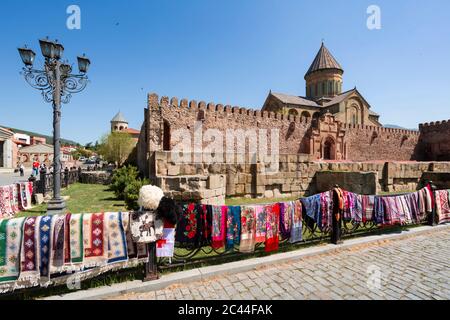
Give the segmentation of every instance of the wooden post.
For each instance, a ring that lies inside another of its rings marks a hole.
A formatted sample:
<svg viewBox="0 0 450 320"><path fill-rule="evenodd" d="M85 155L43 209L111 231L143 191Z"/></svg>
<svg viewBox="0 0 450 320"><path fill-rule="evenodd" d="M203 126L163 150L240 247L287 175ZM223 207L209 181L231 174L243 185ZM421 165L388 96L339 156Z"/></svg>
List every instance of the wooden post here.
<svg viewBox="0 0 450 320"><path fill-rule="evenodd" d="M157 267L156 246L156 242L154 242L148 244L148 249L149 259L148 263L145 264L145 272L144 281L150 281L159 279L159 277Z"/></svg>
<svg viewBox="0 0 450 320"><path fill-rule="evenodd" d="M331 242L336 245L344 242L341 240L342 224L342 213L339 207L339 197L336 189L340 187L337 184L333 190L333 204L332 225Z"/></svg>

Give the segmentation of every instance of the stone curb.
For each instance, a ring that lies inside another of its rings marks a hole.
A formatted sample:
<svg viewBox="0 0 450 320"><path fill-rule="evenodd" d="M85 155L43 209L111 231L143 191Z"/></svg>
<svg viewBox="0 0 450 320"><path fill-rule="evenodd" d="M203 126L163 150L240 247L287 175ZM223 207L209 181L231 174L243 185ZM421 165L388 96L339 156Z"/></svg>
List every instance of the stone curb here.
<svg viewBox="0 0 450 320"><path fill-rule="evenodd" d="M213 266L204 267L165 275L156 281L144 282L138 280L115 284L106 287L96 288L60 295L43 298L43 300L95 300L108 298L133 292L134 293L153 291L161 290L175 284L184 284L200 280L204 280L215 276L249 271L259 267L266 267L275 264L285 263L303 258L324 254L328 254L364 244L373 244L380 241L392 240L396 240L443 230L450 229L450 225L441 225L436 227L424 226L398 232L400 233L375 235L345 240L343 244L336 245L330 244L314 246L294 251L270 255L270 256L254 258Z"/></svg>

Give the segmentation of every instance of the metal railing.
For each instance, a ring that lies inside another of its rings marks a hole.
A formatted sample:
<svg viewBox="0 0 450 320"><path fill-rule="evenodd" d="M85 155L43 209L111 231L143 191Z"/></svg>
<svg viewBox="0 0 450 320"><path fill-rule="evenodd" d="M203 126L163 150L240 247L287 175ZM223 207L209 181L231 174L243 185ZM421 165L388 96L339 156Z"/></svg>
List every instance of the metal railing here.
<svg viewBox="0 0 450 320"><path fill-rule="evenodd" d="M235 260L246 257L265 255L263 243L256 243L254 253L243 253L239 251L239 245L235 245L231 248L227 248L216 249L211 246L211 240L206 240L197 245L190 243L182 243L176 242L175 247L174 255L170 260L167 258L159 258L157 261L158 269L163 270L184 267L201 264L206 262L211 263L213 262L218 263L225 260ZM290 244L289 239L280 235L279 247L279 251L283 251L287 250L291 247L296 247L307 244L311 244L331 240L332 230L331 226L320 231L318 226L312 219L307 216L303 216L302 231L302 240Z"/></svg>
<svg viewBox="0 0 450 320"><path fill-rule="evenodd" d="M355 236L366 235L372 234L376 232L386 232L407 227L427 224L433 226L437 225L436 205L431 212L425 214L423 220L404 226L395 225L382 227L374 221L359 222L352 220L344 220L342 211L338 206L338 195L335 188L333 194L333 209L332 220L330 226L324 230L320 230L317 224L312 221L306 214L302 214L303 220L302 228L303 238L300 242L291 243L286 239L280 238L280 242L279 251L286 251L290 249L296 249L305 245L328 241L333 244L339 244L343 243L343 239ZM183 269L189 266L201 265L205 263L211 264L259 256L268 255L264 251L262 243L256 244L255 252L251 253L241 253L236 245L230 249L214 249L209 241L204 242L197 244L187 244L176 242L175 247L174 255L171 259L167 258L156 258L156 254L155 245L149 245L151 255L149 262L145 267L146 279L158 279L158 271L162 271L170 269ZM432 189L432 195L435 200L436 188L432 182L428 182ZM390 194L385 196L397 196L404 195L404 193Z"/></svg>
<svg viewBox="0 0 450 320"><path fill-rule="evenodd" d="M39 180L33 180L33 187L34 193L40 193L45 196L47 193L52 192L53 188L53 173L49 172L44 168L40 170ZM61 184L63 188L66 188L70 185L75 183L80 182L81 174L81 168L79 167L78 169L72 168L73 169L65 168L61 173Z"/></svg>

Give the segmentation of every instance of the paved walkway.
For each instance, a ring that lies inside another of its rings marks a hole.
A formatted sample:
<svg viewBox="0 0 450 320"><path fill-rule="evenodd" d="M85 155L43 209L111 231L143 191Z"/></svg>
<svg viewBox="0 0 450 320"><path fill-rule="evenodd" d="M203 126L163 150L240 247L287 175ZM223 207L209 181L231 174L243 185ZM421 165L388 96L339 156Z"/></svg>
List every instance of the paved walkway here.
<svg viewBox="0 0 450 320"><path fill-rule="evenodd" d="M30 176L31 174L31 169L26 169L23 177L20 176L20 173L10 173L0 172L0 186L12 184L18 182L26 182Z"/></svg>
<svg viewBox="0 0 450 320"><path fill-rule="evenodd" d="M155 299L194 299L198 300L225 299L239 300L244 299L386 299L394 300L433 299L441 300L450 299L450 228L396 240L387 240L380 243L365 244L336 252L308 257L301 260L235 274L220 276L203 281L173 285L163 290L141 293L130 293L115 297L112 299L140 299L144 300Z"/></svg>

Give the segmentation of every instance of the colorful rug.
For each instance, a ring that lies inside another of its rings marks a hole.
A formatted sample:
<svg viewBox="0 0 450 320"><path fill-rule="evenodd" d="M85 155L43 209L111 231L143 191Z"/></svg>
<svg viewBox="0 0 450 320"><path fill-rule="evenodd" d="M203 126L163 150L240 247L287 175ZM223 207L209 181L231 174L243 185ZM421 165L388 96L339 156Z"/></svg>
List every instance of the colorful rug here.
<svg viewBox="0 0 450 320"><path fill-rule="evenodd" d="M201 205L189 204L183 206L183 210L178 219L176 234L176 241L183 243L197 243L198 245L201 233L199 229L199 224Z"/></svg>
<svg viewBox="0 0 450 320"><path fill-rule="evenodd" d="M302 219L302 205L299 199L298 201L289 202L288 205L288 211L291 216L292 226L291 231L291 235L289 241L291 243L295 243L301 241L302 241L302 226L303 228Z"/></svg>
<svg viewBox="0 0 450 320"><path fill-rule="evenodd" d="M279 204L269 205L265 206L265 210L267 214L267 228L265 246L265 251L270 252L278 250L279 244L279 219L280 209Z"/></svg>
<svg viewBox="0 0 450 320"><path fill-rule="evenodd" d="M258 243L264 243L266 239L267 225L267 215L266 211L263 206L255 206L256 225L255 242Z"/></svg>
<svg viewBox="0 0 450 320"><path fill-rule="evenodd" d="M203 245L208 245L211 243L212 237L212 207L209 205L201 205L200 218L200 222L199 226L201 231L200 240L200 245L205 246Z"/></svg>
<svg viewBox="0 0 450 320"><path fill-rule="evenodd" d="M223 248L225 246L226 230L227 214L227 210L228 210L226 206L211 206L212 212L212 245L211 243L212 248L217 249Z"/></svg>
<svg viewBox="0 0 450 320"><path fill-rule="evenodd" d="M366 195L362 195L362 209L363 213L362 222L365 222L372 221L374 217L373 215L374 211L375 200L375 196Z"/></svg>
<svg viewBox="0 0 450 320"><path fill-rule="evenodd" d="M8 205L9 213L9 217L12 217L18 212L15 208L14 197L15 199L14 193L14 189L12 185L8 186L5 187L8 189L7 193L7 197L8 197L7 201L9 201L9 207Z"/></svg>
<svg viewBox="0 0 450 320"><path fill-rule="evenodd" d="M410 205L410 201L409 203L408 198L409 195L405 195L403 196L399 196L398 199L398 205L401 209L400 208L401 214L401 220L402 224L411 224L413 221L412 217L412 213Z"/></svg>
<svg viewBox="0 0 450 320"><path fill-rule="evenodd" d="M437 190L435 194L436 194L436 207L439 220L439 224L447 223L450 222L450 205L449 198L450 190Z"/></svg>
<svg viewBox="0 0 450 320"><path fill-rule="evenodd" d="M400 205L398 197L383 197L384 203L385 219L384 223L387 225L391 225L400 224L404 221L401 204Z"/></svg>
<svg viewBox="0 0 450 320"><path fill-rule="evenodd" d="M30 197L30 201L31 203L31 198L33 194L33 184L34 183L30 182L25 183L27 184L28 190Z"/></svg>
<svg viewBox="0 0 450 320"><path fill-rule="evenodd" d="M165 257L172 258L174 253L175 239L175 228L164 228L163 231L163 235L162 239L158 240L156 243L156 256L159 257Z"/></svg>
<svg viewBox="0 0 450 320"><path fill-rule="evenodd" d="M131 223L130 213L122 215L122 220L126 237L128 262L128 265L135 265L141 262L148 262L148 254L147 245L142 243L140 244L135 243L132 239L130 223Z"/></svg>
<svg viewBox="0 0 450 320"><path fill-rule="evenodd" d="M426 209L426 210L429 214L430 213L433 211L435 205L435 201L434 199L432 190L430 185L429 184L424 188L425 190Z"/></svg>
<svg viewBox="0 0 450 320"><path fill-rule="evenodd" d="M384 202L382 199L382 197L376 196L375 197L374 202L374 206L373 219L376 224L383 224L384 220Z"/></svg>
<svg viewBox="0 0 450 320"><path fill-rule="evenodd" d="M363 212L362 199L362 195L358 194L355 194L355 202L354 217L354 221L357 222L361 223L363 220ZM329 221L329 222L331 226L331 218ZM332 197L331 195L331 199L332 201ZM332 202L331 200L331 204L332 206ZM332 213L332 208L331 211Z"/></svg>
<svg viewBox="0 0 450 320"><path fill-rule="evenodd" d="M20 209L23 210L28 210L32 208L31 203L31 196L30 192L29 183L20 183L19 186L19 201Z"/></svg>
<svg viewBox="0 0 450 320"><path fill-rule="evenodd" d="M352 200L351 196L349 192L345 190L341 190L342 192L343 202L342 219L345 220L349 221L353 218L351 216Z"/></svg>
<svg viewBox="0 0 450 320"><path fill-rule="evenodd" d="M130 228L132 236L133 241L137 243L153 243L157 241L162 235L163 229L163 222L161 219L157 219L157 214L156 210L151 210L149 211L135 211L131 213L130 222Z"/></svg>
<svg viewBox="0 0 450 320"><path fill-rule="evenodd" d="M65 215L65 223L64 250L64 263L66 267L70 267L71 265L71 261L70 242L70 224L71 214L69 213Z"/></svg>
<svg viewBox="0 0 450 320"><path fill-rule="evenodd" d="M289 239L291 235L292 227L292 218L291 209L290 203L280 203L280 233L283 239Z"/></svg>
<svg viewBox="0 0 450 320"><path fill-rule="evenodd" d="M69 227L68 232L69 238L70 258L70 262L72 266L76 268L77 266L81 268L82 266L84 256L83 237L83 218L84 214L70 214L70 220L68 226Z"/></svg>
<svg viewBox="0 0 450 320"><path fill-rule="evenodd" d="M16 213L20 211L19 200L19 190L17 184L12 184L14 185L10 185L10 191L13 197L12 199L12 203L13 211Z"/></svg>
<svg viewBox="0 0 450 320"><path fill-rule="evenodd" d="M83 236L84 258L83 266L90 267L102 266L106 264L108 259L108 244L107 233L108 227L105 220L105 214L102 213L83 214Z"/></svg>
<svg viewBox="0 0 450 320"><path fill-rule="evenodd" d="M408 198L409 203L410 201L410 206L412 214L413 221L417 223L419 223L422 219L423 218L421 214L420 213L419 205L420 201L420 197L419 192L415 192L411 194L410 194Z"/></svg>
<svg viewBox="0 0 450 320"><path fill-rule="evenodd" d="M249 253L254 252L255 248L256 218L255 208L251 206L241 206L241 236L239 250L240 252Z"/></svg>
<svg viewBox="0 0 450 320"><path fill-rule="evenodd" d="M0 186L0 217L6 217L4 218L10 217L14 214L13 207L12 208L13 196L10 186Z"/></svg>
<svg viewBox="0 0 450 320"><path fill-rule="evenodd" d="M239 245L240 241L241 227L241 220L240 216L241 212L241 206L229 206L227 216L227 227L226 248L227 250L234 249L235 245Z"/></svg>
<svg viewBox="0 0 450 320"><path fill-rule="evenodd" d="M40 277L41 282L48 282L50 279L50 267L52 235L51 233L52 227L52 221L54 216L43 216L39 217L38 224L38 233L37 237L38 241L38 258Z"/></svg>
<svg viewBox="0 0 450 320"><path fill-rule="evenodd" d="M323 230L328 230L330 229L332 224L333 204L333 191L328 191L330 192L324 192L320 194L320 201L321 201L320 205L321 217L319 227Z"/></svg>
<svg viewBox="0 0 450 320"><path fill-rule="evenodd" d="M411 217L413 221L413 222L418 223L420 222L420 217L418 207L418 193L416 192L409 194L406 196L411 212Z"/></svg>
<svg viewBox="0 0 450 320"><path fill-rule="evenodd" d="M302 198L301 201L303 203L305 210L305 214L309 217L321 228L322 224L321 201L321 196L322 195L319 194L305 198Z"/></svg>
<svg viewBox="0 0 450 320"><path fill-rule="evenodd" d="M11 205L9 203L7 204L5 199L6 197L5 192L5 188L4 186L0 186L0 218L6 215L7 207L7 205Z"/></svg>
<svg viewBox="0 0 450 320"><path fill-rule="evenodd" d="M54 217L52 223L52 231L51 229L52 236L51 243L52 243L51 247L50 274L61 272L63 271L64 263L64 258L65 236L65 215L58 215Z"/></svg>
<svg viewBox="0 0 450 320"><path fill-rule="evenodd" d="M0 283L4 283L14 281L18 279L20 271L20 257L22 234L22 228L25 218L20 218L0 220Z"/></svg>
<svg viewBox="0 0 450 320"><path fill-rule="evenodd" d="M33 285L38 283L40 276L40 272L38 266L38 259L39 246L38 241L39 225L39 221L41 217L27 217L23 225L23 237L21 249L21 264L20 273L18 281L26 281Z"/></svg>
<svg viewBox="0 0 450 320"><path fill-rule="evenodd" d="M114 213L105 213L107 221L108 227L108 263L125 262L128 260L126 236L122 218L123 215L128 215L129 213L116 212Z"/></svg>
<svg viewBox="0 0 450 320"><path fill-rule="evenodd" d="M130 261L137 260L137 247L136 243L133 242L131 233L130 220L130 214L126 215L125 214L122 218L123 220L123 224L125 232L126 237L127 249L128 260Z"/></svg>

